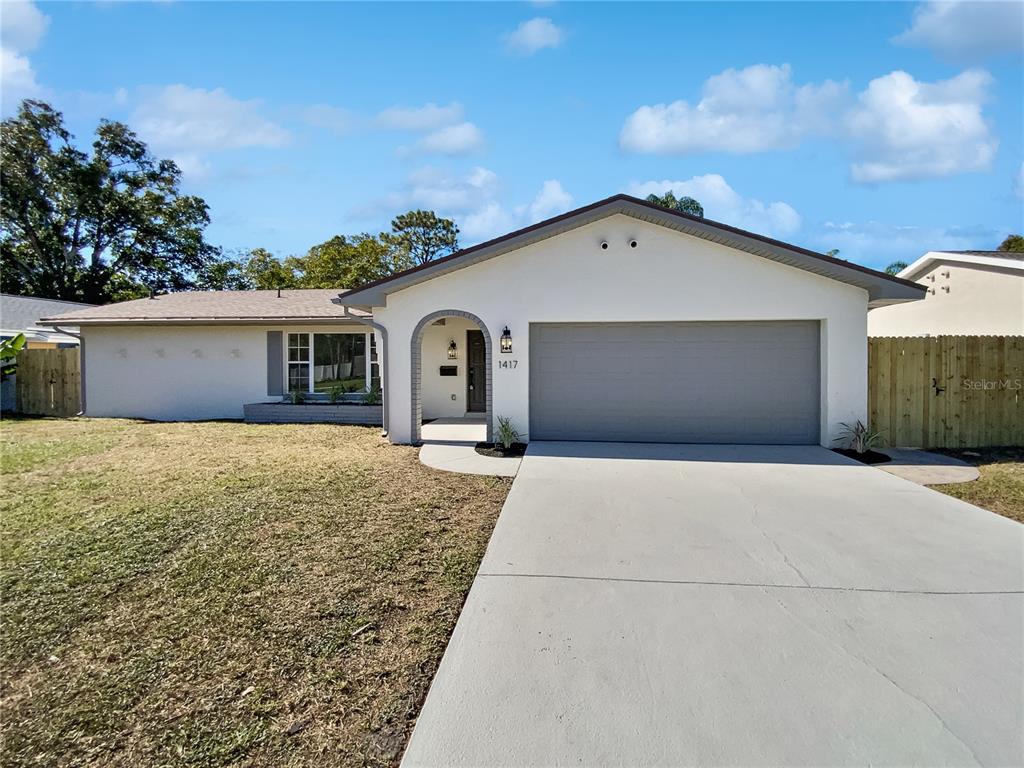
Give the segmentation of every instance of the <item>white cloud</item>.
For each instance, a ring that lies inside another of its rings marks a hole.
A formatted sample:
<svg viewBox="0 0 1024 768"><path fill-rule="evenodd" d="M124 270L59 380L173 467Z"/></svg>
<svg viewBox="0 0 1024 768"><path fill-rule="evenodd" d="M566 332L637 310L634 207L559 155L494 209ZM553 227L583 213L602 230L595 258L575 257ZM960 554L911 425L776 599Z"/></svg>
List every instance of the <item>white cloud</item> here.
<svg viewBox="0 0 1024 768"><path fill-rule="evenodd" d="M998 228L980 227L926 227L910 225L897 225L873 221L864 223L844 222L827 222L816 232L811 235L811 242L821 251L838 248L840 258L881 269L896 260L911 262L929 250L949 250L992 249L1002 236Z"/></svg>
<svg viewBox="0 0 1024 768"><path fill-rule="evenodd" d="M533 54L545 48L558 48L565 39L565 32L548 17L536 17L520 24L513 32L506 36L506 45L511 51L528 56Z"/></svg>
<svg viewBox="0 0 1024 768"><path fill-rule="evenodd" d="M981 112L993 79L984 70L970 69L946 81L924 83L899 70L872 80L851 104L846 85L827 80L819 84L794 85L789 66L756 65L740 70L726 70L704 82L701 99L695 106L685 101L641 107L627 118L620 133L620 147L633 152L670 153L718 151L744 154L793 147L807 136L832 136L854 156L850 172L855 182L869 183L943 176L989 168L998 144Z"/></svg>
<svg viewBox="0 0 1024 768"><path fill-rule="evenodd" d="M464 116L463 106L455 101L442 107L432 102L419 107L394 106L384 110L377 115L376 121L379 126L389 129L419 132L429 131L461 122Z"/></svg>
<svg viewBox="0 0 1024 768"><path fill-rule="evenodd" d="M502 199L502 188L498 176L491 170L478 166L463 174L454 174L428 165L409 174L403 188L352 212L355 218L375 219L381 216L391 217L397 212L415 208L433 209L439 215L452 218L459 224L463 245L469 245L495 237L559 213L571 207L573 200L558 180L546 180L532 201L518 205L507 205Z"/></svg>
<svg viewBox="0 0 1024 768"><path fill-rule="evenodd" d="M288 131L262 115L262 100L236 100L222 88L209 90L177 84L156 88L144 88L139 91L130 123L144 140L159 153L168 155L177 162L184 175L194 178L208 177L210 166L206 156L213 152L263 147L268 148L285 146L291 138Z"/></svg>
<svg viewBox="0 0 1024 768"><path fill-rule="evenodd" d="M435 153L447 155L458 155L467 154L482 148L484 141L483 135L476 125L470 122L463 122L458 124L443 127L426 135L416 143L415 147L419 152Z"/></svg>
<svg viewBox="0 0 1024 768"><path fill-rule="evenodd" d="M0 109L5 115L15 111L21 99L46 96L47 91L38 82L30 60L26 54L38 46L49 25L50 19L28 0L4 0L0 17L0 103Z"/></svg>
<svg viewBox="0 0 1024 768"><path fill-rule="evenodd" d="M232 97L222 88L207 90L178 84L155 89L145 89L135 109L131 123L146 140L160 150L193 152L227 150L254 147L278 147L287 144L290 136L286 130L261 115L262 102L258 100L239 100Z"/></svg>
<svg viewBox="0 0 1024 768"><path fill-rule="evenodd" d="M990 165L998 145L982 115L982 105L987 99L992 77L984 70L968 70L953 78L933 83L919 82L906 72L896 71L872 81L858 97L858 102L848 115L847 126L855 157L851 170L854 181L867 183L936 177L987 169Z"/></svg>
<svg viewBox="0 0 1024 768"><path fill-rule="evenodd" d="M8 48L0 48L0 93L2 93L2 110L5 115L16 110L18 105L22 99L35 97L44 94L44 89L38 84L34 71L28 58L19 54Z"/></svg>
<svg viewBox="0 0 1024 768"><path fill-rule="evenodd" d="M459 221L460 234L466 244L475 244L504 234L517 228L516 221L513 215L497 202L491 201L480 208L461 217Z"/></svg>
<svg viewBox="0 0 1024 768"><path fill-rule="evenodd" d="M472 168L468 173L455 175L438 168L428 166L417 169L409 174L402 189L370 203L354 212L357 217L371 218L382 213L390 216L396 212L413 208L424 208L434 210L440 215L464 214L479 209L495 198L499 188L498 176L492 171L480 166Z"/></svg>
<svg viewBox="0 0 1024 768"><path fill-rule="evenodd" d="M790 235L800 229L802 219L794 208L783 202L766 203L754 198L745 198L735 191L720 174L708 174L681 181L649 181L630 184L626 190L628 194L643 198L651 194L661 195L670 190L678 197L689 196L701 203L708 218L761 234L780 236Z"/></svg>
<svg viewBox="0 0 1024 768"><path fill-rule="evenodd" d="M790 65L757 64L740 70L729 69L705 80L701 99L695 106L684 100L641 107L627 118L619 136L620 146L627 151L670 153L713 151L748 153L795 146L806 134L828 132L832 126L831 116L846 97L847 85L828 80L820 84L794 85Z"/></svg>
<svg viewBox="0 0 1024 768"><path fill-rule="evenodd" d="M958 58L989 55L1022 50L1024 46L1024 4L1017 0L1003 1L969 0L932 0L916 7L912 27L893 38L893 42L904 45L926 47L944 56Z"/></svg>
<svg viewBox="0 0 1024 768"><path fill-rule="evenodd" d="M304 108L300 114L303 120L308 124L314 127L328 130L336 134L344 134L352 130L357 121L355 116L349 110L325 104L317 104Z"/></svg>
<svg viewBox="0 0 1024 768"><path fill-rule="evenodd" d="M30 0L4 0L0 17L0 44L6 49L22 52L34 50L38 46L50 23L49 17L44 14Z"/></svg>
<svg viewBox="0 0 1024 768"><path fill-rule="evenodd" d="M574 198L564 189L559 181L552 179L544 182L539 193L526 210L529 219L526 223L531 224L546 219L564 212L572 208Z"/></svg>
<svg viewBox="0 0 1024 768"><path fill-rule="evenodd" d="M544 181L540 190L530 203L515 206L510 209L494 199L489 201L459 219L460 230L468 244L487 240L538 222L569 210L573 203L573 198L556 179Z"/></svg>
<svg viewBox="0 0 1024 768"><path fill-rule="evenodd" d="M382 111L375 117L375 123L382 128L425 134L412 145L399 147L398 152L401 156L428 153L447 155L464 155L480 149L484 144L484 135L474 123L464 120L464 108L456 101L442 107L432 102L419 107L395 106Z"/></svg>

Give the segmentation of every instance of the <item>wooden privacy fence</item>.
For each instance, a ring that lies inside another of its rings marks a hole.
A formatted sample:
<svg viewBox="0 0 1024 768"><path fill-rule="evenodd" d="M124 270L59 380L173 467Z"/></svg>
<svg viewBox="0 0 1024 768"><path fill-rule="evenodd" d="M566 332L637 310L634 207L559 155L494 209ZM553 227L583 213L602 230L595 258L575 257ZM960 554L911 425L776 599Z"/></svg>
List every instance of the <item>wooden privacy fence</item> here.
<svg viewBox="0 0 1024 768"><path fill-rule="evenodd" d="M928 448L950 448L1024 445L1024 336L937 336L933 337L878 337L869 339L869 417L871 426L881 431L886 445Z"/></svg>
<svg viewBox="0 0 1024 768"><path fill-rule="evenodd" d="M73 416L81 410L80 393L80 350L76 347L63 349L23 349L17 356L16 387L16 411L25 414L55 416Z"/></svg>

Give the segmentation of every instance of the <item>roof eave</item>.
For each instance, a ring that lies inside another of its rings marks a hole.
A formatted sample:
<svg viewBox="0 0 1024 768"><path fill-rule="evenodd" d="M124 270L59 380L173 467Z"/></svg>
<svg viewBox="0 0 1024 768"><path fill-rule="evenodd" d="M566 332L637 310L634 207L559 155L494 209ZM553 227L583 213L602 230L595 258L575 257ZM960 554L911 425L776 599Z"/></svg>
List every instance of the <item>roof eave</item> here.
<svg viewBox="0 0 1024 768"><path fill-rule="evenodd" d="M328 325L354 325L353 319L345 316L329 316L253 317L223 318L184 317L154 318L125 317L121 318L70 318L62 319L58 317L40 319L37 323L54 327L60 326L145 325L277 325L292 324L313 325L317 324Z"/></svg>
<svg viewBox="0 0 1024 768"><path fill-rule="evenodd" d="M626 195L618 195L481 244L429 263L350 291L345 297L347 305L366 309L384 305L389 294L503 254L619 213L668 227L684 233L729 246L865 289L871 302L899 303L924 298L924 288L904 279L713 221L670 210Z"/></svg>
<svg viewBox="0 0 1024 768"><path fill-rule="evenodd" d="M898 273L899 277L905 280L912 280L918 277L932 264L940 262L948 262L1016 271L1024 271L1024 261L1013 259L962 253L942 251L929 251Z"/></svg>

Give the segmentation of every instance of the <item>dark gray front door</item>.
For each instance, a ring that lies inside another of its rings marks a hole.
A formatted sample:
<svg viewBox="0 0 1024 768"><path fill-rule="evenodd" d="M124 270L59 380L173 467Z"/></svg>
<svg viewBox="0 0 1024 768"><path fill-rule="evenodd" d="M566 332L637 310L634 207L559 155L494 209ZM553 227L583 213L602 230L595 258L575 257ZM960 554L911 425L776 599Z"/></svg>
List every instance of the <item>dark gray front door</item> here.
<svg viewBox="0 0 1024 768"><path fill-rule="evenodd" d="M776 444L817 444L819 440L820 389L819 324L814 320L767 322L593 323L531 324L530 329L530 439L653 442Z"/></svg>
<svg viewBox="0 0 1024 768"><path fill-rule="evenodd" d="M483 333L479 330L468 330L467 338L467 412L486 412L486 351Z"/></svg>

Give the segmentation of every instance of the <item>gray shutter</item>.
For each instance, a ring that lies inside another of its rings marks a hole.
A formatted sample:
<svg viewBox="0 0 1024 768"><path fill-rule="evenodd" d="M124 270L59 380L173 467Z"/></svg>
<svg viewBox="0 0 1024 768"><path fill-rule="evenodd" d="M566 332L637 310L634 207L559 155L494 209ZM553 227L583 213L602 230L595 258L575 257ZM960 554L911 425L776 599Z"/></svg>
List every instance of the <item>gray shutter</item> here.
<svg viewBox="0 0 1024 768"><path fill-rule="evenodd" d="M267 395L284 395L283 368L284 364L283 351L283 331L267 331Z"/></svg>

